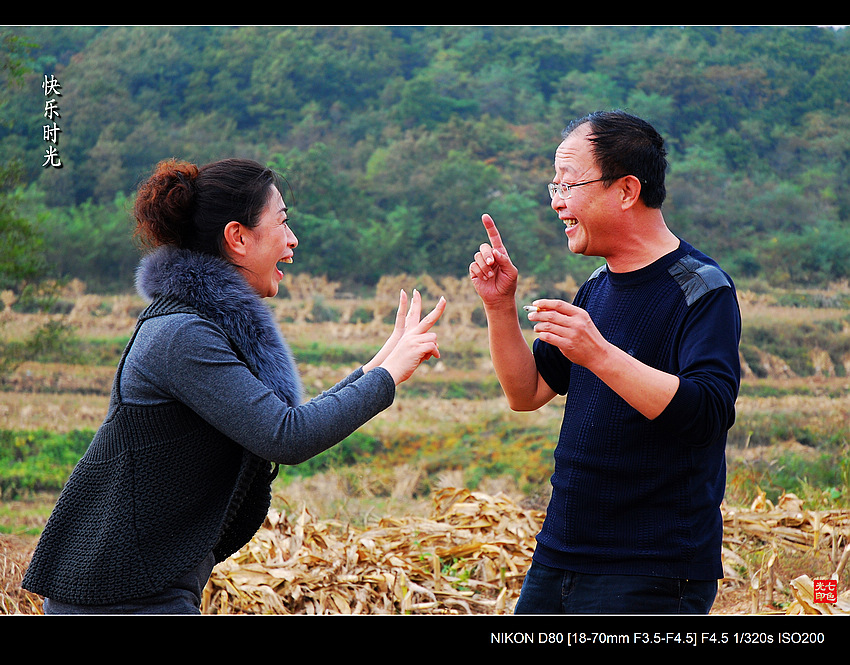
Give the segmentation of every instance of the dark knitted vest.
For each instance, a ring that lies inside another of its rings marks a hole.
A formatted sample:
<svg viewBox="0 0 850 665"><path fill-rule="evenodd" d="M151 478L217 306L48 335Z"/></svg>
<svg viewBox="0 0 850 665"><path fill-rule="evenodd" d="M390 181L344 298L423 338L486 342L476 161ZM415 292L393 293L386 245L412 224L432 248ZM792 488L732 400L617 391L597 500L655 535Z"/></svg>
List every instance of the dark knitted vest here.
<svg viewBox="0 0 850 665"><path fill-rule="evenodd" d="M226 438L186 406L177 402L154 406L130 406L120 401L120 378L124 360L142 323L149 318L180 312L195 313L222 327L236 352L262 381L293 406L301 400L300 383L286 345L266 307L231 266L216 259L170 250L160 250L146 259L140 271L140 290L155 301L143 312L118 367L107 417L70 477L45 528L22 585L30 591L68 603L88 605L111 603L155 594L191 570L212 550L218 563L247 543L262 523L270 504L270 485L277 468ZM227 317L236 308L236 321Z"/></svg>

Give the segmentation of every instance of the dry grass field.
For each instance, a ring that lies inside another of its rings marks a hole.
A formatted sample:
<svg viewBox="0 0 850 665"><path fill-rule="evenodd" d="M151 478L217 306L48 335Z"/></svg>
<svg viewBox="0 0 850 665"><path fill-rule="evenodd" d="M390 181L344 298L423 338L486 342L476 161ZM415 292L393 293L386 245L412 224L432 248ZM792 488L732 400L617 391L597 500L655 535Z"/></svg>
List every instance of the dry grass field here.
<svg viewBox="0 0 850 665"><path fill-rule="evenodd" d="M476 296L465 280L404 276L383 279L372 293L356 295L325 279L286 278L284 296L269 303L297 356L308 394L320 392L371 356L389 332L399 289L419 288L427 306L445 294L450 307L437 327L443 358L429 363L400 388L395 404L360 430L380 446L368 461L325 467L309 475L284 474L276 481L274 509L266 526L243 552L218 568L208 587L204 606L209 613L502 613L510 611L533 546L533 536L546 504L552 445L557 435L562 406L560 400L531 415L510 412L494 379L487 351L487 332ZM839 285L829 291L790 293L742 291L745 375L728 451L726 578L722 583L714 613L779 613L824 610L806 603L799 579L827 577L838 571L842 590L850 587L842 559L850 537L850 465L847 454L850 407L850 287ZM105 411L116 360L144 303L134 296L98 296L72 284L63 296L68 305L63 316L94 361L83 363L56 358L24 363L1 380L0 430L69 432L96 429ZM0 497L0 543L3 547L0 613L39 613L38 601L15 588L35 539L56 497L51 492ZM6 306L0 313L0 337L22 338L49 315L21 314ZM540 295L536 282L522 283L520 299ZM331 574L319 575L315 561L336 560ZM568 295L576 286L566 282L557 288ZM833 473L826 479L820 477L822 467Z"/></svg>

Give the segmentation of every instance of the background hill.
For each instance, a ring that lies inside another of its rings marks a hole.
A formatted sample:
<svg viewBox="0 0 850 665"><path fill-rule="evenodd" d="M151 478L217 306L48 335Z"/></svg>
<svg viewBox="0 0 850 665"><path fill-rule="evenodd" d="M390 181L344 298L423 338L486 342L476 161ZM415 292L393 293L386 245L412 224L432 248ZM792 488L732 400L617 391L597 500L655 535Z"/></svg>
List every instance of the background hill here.
<svg viewBox="0 0 850 665"><path fill-rule="evenodd" d="M246 156L274 165L286 175L292 189L287 198L301 245L295 269L354 285L374 285L383 274L462 275L482 237L480 213L493 214L523 274L558 283L569 275L580 282L595 266L594 261L569 255L545 191L561 129L572 118L599 108L623 107L651 120L669 140L671 166L665 217L673 230L720 260L735 278L779 286L820 286L849 277L850 239L845 229L850 215L850 45L847 30L813 27L111 27L0 27L3 49L0 155L5 165L17 163L23 171L17 187L5 186L18 212L46 238L47 269L57 276L78 278L100 292L128 289L137 257L127 210L136 185L162 157L176 156L201 163L228 156ZM58 150L63 168L44 167L44 75L54 75L61 85Z"/></svg>

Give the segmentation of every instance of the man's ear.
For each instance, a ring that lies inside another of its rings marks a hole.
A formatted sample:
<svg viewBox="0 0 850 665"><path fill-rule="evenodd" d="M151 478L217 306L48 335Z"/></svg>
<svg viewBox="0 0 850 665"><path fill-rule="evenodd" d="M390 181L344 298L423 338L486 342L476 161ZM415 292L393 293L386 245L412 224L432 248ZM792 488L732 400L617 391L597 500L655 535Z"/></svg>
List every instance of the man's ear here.
<svg viewBox="0 0 850 665"><path fill-rule="evenodd" d="M639 200L641 191L641 183L639 179L632 175L623 177L620 184L621 190L621 202L624 210L630 208Z"/></svg>
<svg viewBox="0 0 850 665"><path fill-rule="evenodd" d="M235 257L241 257L245 256L246 248L245 236L243 227L238 221L231 221L225 226L223 238L224 238L224 246L229 255Z"/></svg>

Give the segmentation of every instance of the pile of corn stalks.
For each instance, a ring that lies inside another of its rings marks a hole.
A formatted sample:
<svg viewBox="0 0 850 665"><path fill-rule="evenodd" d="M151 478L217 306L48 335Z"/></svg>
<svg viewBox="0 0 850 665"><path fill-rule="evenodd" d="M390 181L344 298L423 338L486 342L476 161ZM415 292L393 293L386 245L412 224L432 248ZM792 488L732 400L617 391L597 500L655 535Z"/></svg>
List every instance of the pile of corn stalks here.
<svg viewBox="0 0 850 665"><path fill-rule="evenodd" d="M250 543L216 568L205 591L202 607L203 613L302 614L499 614L509 612L519 590L534 547L534 538L544 517L541 511L524 511L503 495L490 496L465 490L448 489L437 494L432 517L383 518L374 528L360 530L332 521L317 522L305 509L294 522L271 510L264 525Z"/></svg>
<svg viewBox="0 0 850 665"><path fill-rule="evenodd" d="M783 495L774 506L763 494L756 498L748 510L738 510L724 507L724 582L746 584L739 571L748 570L751 604L750 613L769 613L777 592L784 586L789 590L793 598L785 610L784 614L850 614L850 591L846 590L839 595L837 603L814 602L814 581L807 575L800 575L785 585L776 573L777 563L781 552L813 553L817 550L827 551L836 569L827 579L839 580L850 556L850 510L807 511L798 497L791 493ZM745 561L746 554L757 551L767 553L761 566L754 570Z"/></svg>
<svg viewBox="0 0 850 665"><path fill-rule="evenodd" d="M217 567L205 591L202 611L213 614L503 614L512 612L544 515L541 511L525 511L503 495L492 496L467 490L447 489L437 495L432 517L384 518L374 528L362 530L332 521L316 521L305 509L294 522L272 510L261 530L247 546ZM790 614L847 614L850 606L844 597L836 604L814 603L811 578L803 574L786 585L775 576L774 564L783 551L831 548L839 566L833 576L838 579L850 553L850 510L806 511L797 497L788 494L775 506L760 496L747 511L723 507L725 536L723 553L726 587L749 587L753 601L749 612L765 613L779 588L791 589L794 599L784 612ZM767 562L755 571L745 560L748 551L773 551Z"/></svg>
<svg viewBox="0 0 850 665"><path fill-rule="evenodd" d="M262 528L244 548L216 567L203 595L202 611L211 614L509 614L517 598L544 514L540 511L522 509L503 494L493 495L449 488L437 494L431 517L385 518L372 528L358 529L347 523L315 520L306 509L293 518L271 510ZM850 556L850 510L807 511L797 497L788 494L774 505L760 496L748 509L724 507L724 574L719 593L750 596L751 604L733 613L850 614L850 590L839 587L839 602L832 604L814 602L812 578L800 573L791 581L780 580L780 563L790 553L815 554L832 562L835 570L828 577L839 580ZM0 593L0 614L41 614L41 598L19 588L30 553L0 538L0 572L4 572Z"/></svg>

